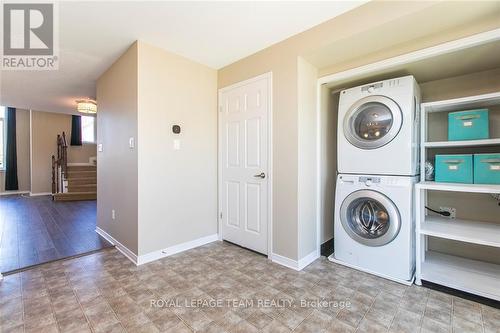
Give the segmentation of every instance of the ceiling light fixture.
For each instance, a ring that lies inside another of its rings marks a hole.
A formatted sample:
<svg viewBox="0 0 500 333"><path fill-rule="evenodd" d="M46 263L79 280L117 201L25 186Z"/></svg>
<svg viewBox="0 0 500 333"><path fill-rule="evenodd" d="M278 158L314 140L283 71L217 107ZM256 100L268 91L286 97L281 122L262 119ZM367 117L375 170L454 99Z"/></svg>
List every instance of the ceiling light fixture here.
<svg viewBox="0 0 500 333"><path fill-rule="evenodd" d="M90 114L96 114L97 112L97 105L96 101L88 99L84 100L77 100L77 111L81 113Z"/></svg>

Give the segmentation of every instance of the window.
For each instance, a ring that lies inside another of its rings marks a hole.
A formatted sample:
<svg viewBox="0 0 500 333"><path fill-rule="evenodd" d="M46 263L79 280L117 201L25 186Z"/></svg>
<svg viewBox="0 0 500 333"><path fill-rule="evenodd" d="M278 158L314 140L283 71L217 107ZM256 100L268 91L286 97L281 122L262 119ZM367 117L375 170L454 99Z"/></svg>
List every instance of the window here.
<svg viewBox="0 0 500 333"><path fill-rule="evenodd" d="M95 143L95 117L87 116L81 116L82 137L82 141L88 143Z"/></svg>
<svg viewBox="0 0 500 333"><path fill-rule="evenodd" d="M4 157L5 159L5 155L6 145L5 147L6 141L6 130L5 125L6 127L5 114L5 107L1 106L0 107L0 170L6 169L5 168L5 162Z"/></svg>

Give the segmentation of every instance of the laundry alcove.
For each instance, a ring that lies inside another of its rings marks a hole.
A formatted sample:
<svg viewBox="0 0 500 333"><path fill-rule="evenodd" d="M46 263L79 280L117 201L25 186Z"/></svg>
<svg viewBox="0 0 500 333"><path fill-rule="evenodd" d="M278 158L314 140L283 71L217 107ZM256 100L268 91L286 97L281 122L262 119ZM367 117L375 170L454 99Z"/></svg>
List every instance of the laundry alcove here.
<svg viewBox="0 0 500 333"><path fill-rule="evenodd" d="M319 129L320 173L320 192L321 212L324 234L324 240L333 235L333 228L335 197L335 185L337 173L337 115L340 92L345 89L375 82L412 74L419 84L422 95L422 102L425 103L500 92L500 30L497 29L380 61L370 64L325 76L318 80ZM491 224L495 230L500 231L500 207L497 200L488 193L451 192L447 191L428 191L427 204L433 207L455 207L458 221L465 220L475 220ZM453 257L470 259L487 264L494 264L495 270L500 264L500 247L477 244L440 237L428 236L426 240L426 250L449 255ZM449 154L478 152L483 153L500 152L500 143L491 142L486 145L475 147L432 147L427 150L427 160L433 160L435 155L444 153ZM443 141L447 139L447 113L435 113L428 117L428 141ZM500 138L500 99L488 106L490 113L490 138ZM474 289L448 285L448 286L489 297L495 297Z"/></svg>

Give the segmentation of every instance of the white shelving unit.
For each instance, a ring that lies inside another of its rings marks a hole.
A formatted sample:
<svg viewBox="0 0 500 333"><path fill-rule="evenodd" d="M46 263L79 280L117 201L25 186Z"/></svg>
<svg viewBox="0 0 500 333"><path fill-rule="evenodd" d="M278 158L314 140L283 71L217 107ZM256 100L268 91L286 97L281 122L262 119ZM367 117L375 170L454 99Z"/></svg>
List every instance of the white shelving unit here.
<svg viewBox="0 0 500 333"><path fill-rule="evenodd" d="M429 114L435 112L449 112L490 106L495 105L500 105L500 93L495 93L428 103L422 103L421 108L422 118L421 133L421 182L416 185L416 283L420 285L422 280L431 282L496 300L500 300L500 265L435 252L428 249L428 236L433 237L480 245L500 248L500 224L490 223L480 221L457 219L450 219L428 214L425 208L427 204L428 190L439 191L473 193L500 193L500 185L443 183L425 180L425 164L429 149L438 148L482 147L496 145L500 145L500 138L482 140L460 141L428 141L428 124Z"/></svg>

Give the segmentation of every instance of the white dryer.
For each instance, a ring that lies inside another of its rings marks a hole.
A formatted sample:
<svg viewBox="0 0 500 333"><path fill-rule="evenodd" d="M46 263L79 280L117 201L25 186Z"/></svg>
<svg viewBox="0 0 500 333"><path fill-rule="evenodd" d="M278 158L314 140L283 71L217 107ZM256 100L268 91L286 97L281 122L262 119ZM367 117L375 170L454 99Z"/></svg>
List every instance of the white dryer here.
<svg viewBox="0 0 500 333"><path fill-rule="evenodd" d="M404 175L411 176L419 174L419 154L418 150L419 138L419 117L420 91L418 85L413 76L404 77L377 82L341 91L339 100L338 135L338 173L390 175Z"/></svg>
<svg viewBox="0 0 500 333"><path fill-rule="evenodd" d="M415 247L414 234L415 218L413 200L413 193L414 185L417 181L417 177L350 175L340 174L337 179L334 232L334 254L330 257L332 261L373 274L396 281L408 284L413 281L415 265Z"/></svg>

